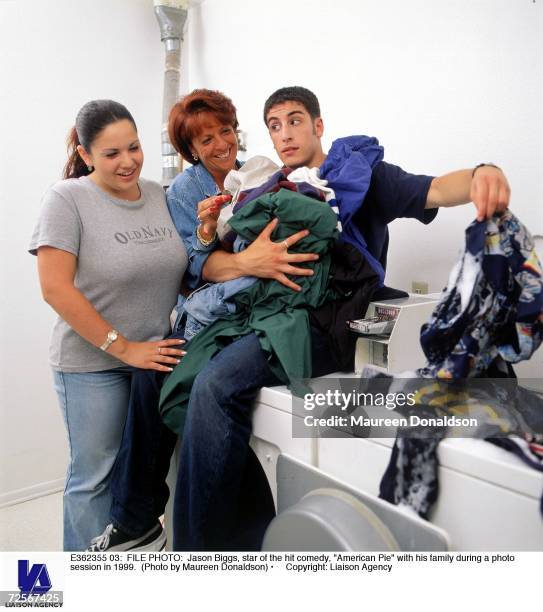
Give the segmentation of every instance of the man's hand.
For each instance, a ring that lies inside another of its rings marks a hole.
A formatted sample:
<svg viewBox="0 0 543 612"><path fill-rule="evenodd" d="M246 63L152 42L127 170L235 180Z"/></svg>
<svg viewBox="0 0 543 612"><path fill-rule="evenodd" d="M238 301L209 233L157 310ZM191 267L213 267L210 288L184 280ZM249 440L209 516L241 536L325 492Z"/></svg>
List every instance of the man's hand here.
<svg viewBox="0 0 543 612"><path fill-rule="evenodd" d="M313 274L312 269L298 267L292 264L319 260L319 255L311 253L289 253L288 249L309 234L309 230L302 230L278 242L272 241L272 234L278 223L279 219L275 218L266 226L248 248L238 253L230 253L217 249L208 256L203 268L203 278L208 281L215 282L221 282L244 276L256 276L260 278L271 278L296 291L300 291L301 287L290 279L286 275L303 276L309 276Z"/></svg>
<svg viewBox="0 0 543 612"><path fill-rule="evenodd" d="M300 291L301 287L285 275L311 276L314 272L310 269L297 267L291 264L318 260L318 255L309 253L305 254L294 254L288 253L288 249L301 239L309 234L308 230L299 231L280 242L273 242L270 237L278 223L278 219L273 219L262 231L250 246L239 254L245 274L262 278L271 278L296 291Z"/></svg>
<svg viewBox="0 0 543 612"><path fill-rule="evenodd" d="M500 213L505 211L509 205L510 195L510 188L507 179L500 169L490 166L482 166L476 169L471 182L470 197L477 209L477 220L480 221L491 218L496 213Z"/></svg>
<svg viewBox="0 0 543 612"><path fill-rule="evenodd" d="M509 204L510 190L506 177L500 169L492 166L479 166L474 170L467 169L455 171L433 179L428 192L426 204L427 209L439 207L452 207L473 201L477 209L477 220L481 221L487 218L491 218L494 213L500 213L506 210Z"/></svg>

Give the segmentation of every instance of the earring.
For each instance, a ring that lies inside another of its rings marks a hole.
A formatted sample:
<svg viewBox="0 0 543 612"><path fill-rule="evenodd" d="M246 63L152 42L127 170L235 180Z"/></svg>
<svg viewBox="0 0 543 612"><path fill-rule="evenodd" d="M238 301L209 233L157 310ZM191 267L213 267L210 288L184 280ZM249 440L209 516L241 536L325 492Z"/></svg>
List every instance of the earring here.
<svg viewBox="0 0 543 612"><path fill-rule="evenodd" d="M192 156L194 160L194 161L198 161L198 159L199 159L197 155L193 153Z"/></svg>
<svg viewBox="0 0 543 612"><path fill-rule="evenodd" d="M91 172L95 169L94 168L92 165L88 165L87 168L88 171Z"/></svg>

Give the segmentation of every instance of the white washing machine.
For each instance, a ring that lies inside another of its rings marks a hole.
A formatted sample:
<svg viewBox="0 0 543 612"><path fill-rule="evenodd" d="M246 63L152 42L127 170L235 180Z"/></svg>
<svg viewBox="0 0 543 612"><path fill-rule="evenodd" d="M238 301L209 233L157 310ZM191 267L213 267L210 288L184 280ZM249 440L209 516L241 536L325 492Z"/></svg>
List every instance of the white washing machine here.
<svg viewBox="0 0 543 612"><path fill-rule="evenodd" d="M532 469L515 456L482 440L470 439L446 439L439 446L439 496L430 516L430 522L448 534L450 548L454 550L492 551L509 550L543 551L543 521L540 509L540 500L543 490L543 474ZM292 438L292 396L285 386L261 389L255 408L252 445L264 468L273 492L277 495L277 462L280 455L286 455L324 474L334 477L364 495L377 496L380 481L389 460L394 439L330 438Z"/></svg>

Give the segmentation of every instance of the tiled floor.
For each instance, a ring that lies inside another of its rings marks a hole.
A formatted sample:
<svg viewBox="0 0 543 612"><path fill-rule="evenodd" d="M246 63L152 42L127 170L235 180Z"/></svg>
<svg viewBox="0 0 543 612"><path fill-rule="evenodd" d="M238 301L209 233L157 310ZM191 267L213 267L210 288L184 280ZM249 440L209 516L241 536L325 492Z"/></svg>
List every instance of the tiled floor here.
<svg viewBox="0 0 543 612"><path fill-rule="evenodd" d="M0 551L62 551L62 493L59 492L0 509Z"/></svg>

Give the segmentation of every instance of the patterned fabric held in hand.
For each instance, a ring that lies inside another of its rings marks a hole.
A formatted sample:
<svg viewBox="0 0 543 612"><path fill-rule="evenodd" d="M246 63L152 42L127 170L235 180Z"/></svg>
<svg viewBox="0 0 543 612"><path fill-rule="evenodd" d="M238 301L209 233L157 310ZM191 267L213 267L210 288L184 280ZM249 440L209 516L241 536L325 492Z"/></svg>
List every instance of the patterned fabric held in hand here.
<svg viewBox="0 0 543 612"><path fill-rule="evenodd" d="M543 336L543 292L542 269L534 248L533 240L526 227L508 210L501 216L485 222L474 222L466 229L466 244L464 252L450 274L448 285L430 320L421 330L421 344L429 364L420 372L424 377L453 378L475 377L486 371L492 362L504 370L505 362L515 363L529 358L541 343Z"/></svg>
<svg viewBox="0 0 543 612"><path fill-rule="evenodd" d="M494 378L515 376L508 364L529 359L543 340L543 286L541 265L536 255L532 238L528 231L511 212L507 211L503 215L484 222L474 222L467 228L465 249L450 274L448 285L430 320L421 330L421 345L427 358L427 365L415 373L422 378L437 378L461 384L461 378ZM424 439L404 438L399 431L390 460L380 486L380 497L396 504L405 504L425 518L438 496L437 446L446 434L445 427L426 432ZM490 405L499 400L505 411L496 422L507 423L508 437L494 435L488 422L482 427L479 436L516 454L525 462L539 471L543 471L543 465L536 452L541 443L541 401L518 387L511 397L501 398L499 384L484 404ZM524 422L524 429L533 430L520 438L515 426L515 415ZM489 381L489 392L495 386ZM502 407L498 405L494 409L499 413ZM540 508L543 514L543 495Z"/></svg>

